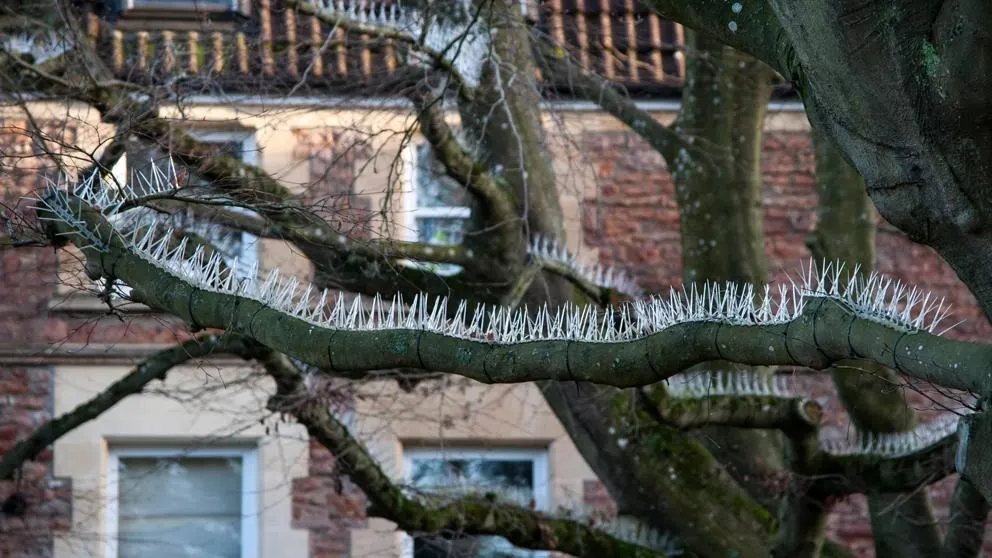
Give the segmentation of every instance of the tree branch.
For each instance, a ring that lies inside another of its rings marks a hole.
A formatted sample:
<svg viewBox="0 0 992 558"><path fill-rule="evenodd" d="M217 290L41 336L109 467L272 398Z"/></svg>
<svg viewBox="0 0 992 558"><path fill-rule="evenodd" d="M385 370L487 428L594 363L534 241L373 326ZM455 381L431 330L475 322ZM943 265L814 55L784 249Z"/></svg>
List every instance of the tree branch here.
<svg viewBox="0 0 992 558"><path fill-rule="evenodd" d="M822 369L842 359L859 358L887 364L902 373L947 387L987 395L992 387L984 380L992 361L992 346L946 339L923 331L909 331L861 316L844 301L825 297L809 297L789 320L774 320L766 325L732 325L733 316L666 321L645 331L630 329L614 338L609 325L592 322L573 340L542 332L565 319L551 316L534 323L510 316L501 337L486 341L486 329L476 329L475 339L462 332L467 316L451 321L420 306L420 320L376 324L384 315L327 318L311 318L312 307L296 302L294 286L269 286L248 284L220 286L221 277L209 278L209 264L163 261L124 240L99 212L70 194L50 192L38 212L49 221L51 237L65 236L83 250L89 268L123 280L133 288L136 300L182 318L192 326L231 329L317 367L345 375L374 369L415 368L458 374L485 383L513 383L542 380L586 381L623 388L652 384L699 363L720 360L757 365L791 365ZM538 331L532 341L526 331Z"/></svg>
<svg viewBox="0 0 992 558"><path fill-rule="evenodd" d="M547 38L537 36L538 60L544 69L555 82L568 84L573 90L586 99L599 105L601 109L628 125L630 129L639 135L664 158L669 166L674 166L681 148L692 152L698 148L684 140L676 131L664 125L648 113L638 108L634 102L617 90L613 84L594 72L582 68L562 46L553 44Z"/></svg>
<svg viewBox="0 0 992 558"><path fill-rule="evenodd" d="M261 360L268 373L275 379L279 391L269 402L270 411L291 413L311 436L332 452L336 462L363 491L370 501L368 513L394 522L404 531L435 533L450 531L471 535L496 535L504 537L516 546L537 550L554 550L574 556L619 557L664 557L663 552L632 544L596 530L578 521L551 518L538 511L492 501L482 497L463 497L439 507L430 507L407 496L383 471L365 449L325 407L309 401L300 373L281 355L271 353Z"/></svg>
<svg viewBox="0 0 992 558"><path fill-rule="evenodd" d="M677 22L695 31L702 33L736 49L750 54L762 60L788 79L795 79L796 62L795 54L771 2L749 2L729 3L724 0L644 0L644 4L661 17Z"/></svg>
<svg viewBox="0 0 992 558"><path fill-rule="evenodd" d="M492 223L509 223L518 219L513 198L510 194L476 159L462 148L446 121L440 100L421 87L413 89L409 96L418 109L417 116L421 132L429 141L437 158L445 167L449 175L460 183L479 201L482 208L490 217L488 221Z"/></svg>
<svg viewBox="0 0 992 558"><path fill-rule="evenodd" d="M176 209L171 202L180 202L194 214L213 223L247 232L259 237L283 240L296 244L320 245L337 252L353 254L371 260L397 260L406 259L424 262L456 264L465 267L471 266L474 262L467 249L461 245L443 246L385 238L381 239L358 239L339 233L330 235L326 228L316 224L312 226L290 226L280 225L255 216L228 210L233 204L227 200L216 205L199 198L193 198L169 196L164 198L158 197L148 197L149 202L139 204L158 210L170 212Z"/></svg>
<svg viewBox="0 0 992 558"><path fill-rule="evenodd" d="M708 426L722 426L752 429L776 429L787 433L798 432L805 434L811 431L815 431L819 424L822 408L816 401L804 398L791 398L734 395L730 396L714 396L690 400L665 397L653 403L662 422L683 430L693 429Z"/></svg>
<svg viewBox="0 0 992 558"><path fill-rule="evenodd" d="M460 48L455 44L444 45L444 49L440 51L434 49L412 34L410 28L404 29L402 22L394 26L385 21L376 21L373 17L360 22L344 12L334 9L322 8L309 1L286 0L287 7L306 15L311 15L330 26L382 39L389 39L405 45L412 51L421 53L430 59L436 68L445 72L455 81L457 94L465 100L472 101L473 91L462 74L458 70L454 62L449 57L452 53L456 56L461 53ZM458 37L452 43L457 43L465 37ZM478 25L473 20L472 25Z"/></svg>
<svg viewBox="0 0 992 558"><path fill-rule="evenodd" d="M911 492L923 486L931 484L955 472L955 456L958 445L958 437L952 434L937 443L912 454L898 457L884 457L872 455L847 455L839 456L821 452L816 457L810 468L811 474L814 478L811 493L836 495L881 492Z"/></svg>
<svg viewBox="0 0 992 558"><path fill-rule="evenodd" d="M141 392L147 384L156 379L164 381L166 375L172 368L189 360L215 353L240 353L244 351L245 341L241 336L228 336L204 335L156 353L141 363L131 372L88 401L40 427L28 437L18 442L0 458L0 480L11 480L24 461L34 459L47 447L69 432L87 422L96 418L128 396Z"/></svg>
<svg viewBox="0 0 992 558"><path fill-rule="evenodd" d="M982 494L966 479L962 477L957 481L950 505L949 523L940 554L940 558L973 558L979 556L983 543L986 520L990 510L990 506Z"/></svg>

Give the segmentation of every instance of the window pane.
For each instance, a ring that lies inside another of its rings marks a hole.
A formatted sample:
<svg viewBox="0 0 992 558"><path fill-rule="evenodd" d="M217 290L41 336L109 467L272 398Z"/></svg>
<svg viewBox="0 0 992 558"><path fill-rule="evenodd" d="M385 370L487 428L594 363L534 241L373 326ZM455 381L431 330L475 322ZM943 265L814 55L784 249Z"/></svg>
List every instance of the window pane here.
<svg viewBox="0 0 992 558"><path fill-rule="evenodd" d="M447 493L468 491L479 492L496 492L500 498L513 501L524 506L532 505L534 497L534 462L529 459L444 458L424 457L414 457L411 461L410 484L426 492ZM516 548L503 537L463 537L445 538L434 536L423 536L414 538L414 558L521 558L539 556L537 552Z"/></svg>
<svg viewBox="0 0 992 558"><path fill-rule="evenodd" d="M242 475L240 458L209 458L187 457L171 459L137 457L129 458L123 457L119 459L118 512L119 557L191 556L226 558L235 558L241 556L241 513Z"/></svg>
<svg viewBox="0 0 992 558"><path fill-rule="evenodd" d="M192 518L147 518L125 521L120 524L121 533L118 544L118 556L122 558L128 557L155 558L193 557L202 558L241 558L240 536L240 518Z"/></svg>
<svg viewBox="0 0 992 558"><path fill-rule="evenodd" d="M439 493L458 493L470 490L476 492L492 492L498 494L500 498L511 501L523 506L530 505L534 497L533 474L533 462L529 460L442 459L413 459L410 484L425 491Z"/></svg>
<svg viewBox="0 0 992 558"><path fill-rule="evenodd" d="M460 218L434 217L417 217L417 225L418 241L425 243L437 245L453 245L460 244L463 240L465 221Z"/></svg>
<svg viewBox="0 0 992 558"><path fill-rule="evenodd" d="M528 459L512 460L414 458L412 462L411 482L414 486L427 489L457 486L462 487L471 487L481 490L513 491L533 496L533 461Z"/></svg>
<svg viewBox="0 0 992 558"><path fill-rule="evenodd" d="M422 144L417 147L416 192L417 207L464 207L469 205L469 198L467 192L454 180L447 175L443 166L434 156L429 144Z"/></svg>

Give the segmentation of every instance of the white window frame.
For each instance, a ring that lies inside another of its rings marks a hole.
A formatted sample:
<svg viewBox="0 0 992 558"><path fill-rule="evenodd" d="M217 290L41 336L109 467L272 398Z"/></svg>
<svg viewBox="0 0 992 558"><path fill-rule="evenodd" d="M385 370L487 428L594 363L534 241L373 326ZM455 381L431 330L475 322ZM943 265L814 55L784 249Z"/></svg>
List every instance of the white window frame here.
<svg viewBox="0 0 992 558"><path fill-rule="evenodd" d="M417 223L417 218L461 218L466 219L471 216L471 208L460 206L434 207L419 207L417 203L417 183L418 177L417 152L420 147L427 145L427 141L412 141L403 152L403 175L404 187L402 191L403 235L405 240L416 242L418 238L419 227Z"/></svg>
<svg viewBox="0 0 992 558"><path fill-rule="evenodd" d="M403 469L402 473L403 483L412 483L413 461L418 458L450 460L468 459L493 460L530 460L533 464L533 480L535 510L547 512L550 508L550 477L548 469L548 450L544 448L501 448L495 449L460 447L408 447L403 449ZM401 536L401 558L413 558L414 539L404 531ZM550 552L534 551L537 558L550 558Z"/></svg>
<svg viewBox="0 0 992 558"><path fill-rule="evenodd" d="M241 144L242 161L246 164L254 166L258 164L258 145L254 132L250 130L215 130L203 131L194 129L187 132L197 141L209 144L217 144L231 142L237 142ZM240 270L256 269L259 264L258 236L242 231L241 236L241 243L242 249L237 258ZM119 185L125 185L129 178L127 171L127 156L125 152L115 164L111 170L112 175ZM230 211L247 215L255 215L251 210L241 207L228 207ZM122 287L124 294L129 294L130 290Z"/></svg>
<svg viewBox="0 0 992 558"><path fill-rule="evenodd" d="M239 457L241 461L242 479L241 514L241 558L259 558L261 542L260 537L259 512L260 483L257 448L252 447L236 448L204 448L188 449L172 446L159 447L111 448L108 457L106 514L107 534L106 558L118 558L118 532L119 520L118 511L120 458L142 457L165 458Z"/></svg>
<svg viewBox="0 0 992 558"><path fill-rule="evenodd" d="M417 181L418 177L417 152L420 147L429 143L424 140L410 142L402 153L403 166L401 200L402 215L400 236L403 241L418 242L419 229L418 218L455 218L468 219L471 215L471 207L460 206L420 207L417 202ZM448 276L455 275L461 270L460 266L449 264L430 264L408 260L400 260L401 264L429 269L441 276Z"/></svg>
<svg viewBox="0 0 992 558"><path fill-rule="evenodd" d="M258 166L258 145L254 132L250 130L221 130L201 131L191 130L190 135L197 141L210 144L216 144L230 142L237 142L241 143L242 162L247 165ZM238 257L239 267L243 270L257 268L259 262L258 251L258 236L242 231L242 250ZM247 215L256 215L251 210L240 207L228 207L230 211Z"/></svg>

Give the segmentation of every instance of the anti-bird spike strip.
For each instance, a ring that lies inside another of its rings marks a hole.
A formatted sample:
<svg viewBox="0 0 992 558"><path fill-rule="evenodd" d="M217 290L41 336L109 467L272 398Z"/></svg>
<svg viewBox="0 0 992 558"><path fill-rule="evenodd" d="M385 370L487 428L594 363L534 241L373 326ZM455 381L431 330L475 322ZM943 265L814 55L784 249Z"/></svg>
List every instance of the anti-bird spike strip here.
<svg viewBox="0 0 992 558"><path fill-rule="evenodd" d="M853 442L847 439L820 439L820 447L822 451L835 455L872 455L882 457L900 457L910 455L935 445L952 436L956 436L961 416L954 414L947 414L927 423L923 423L908 431L893 433L856 433L856 441Z"/></svg>
<svg viewBox="0 0 992 558"><path fill-rule="evenodd" d="M171 157L163 170L163 168L151 160L149 173L135 173L135 181L140 186L136 188L130 181L124 184L117 184L109 181L100 173L92 173L75 184L71 193L105 215L118 214L122 206L129 201L137 200L146 197L179 192L177 172ZM67 181L67 177L61 177L60 183Z"/></svg>
<svg viewBox="0 0 992 558"><path fill-rule="evenodd" d="M53 32L6 34L0 37L0 49L15 53L31 55L35 64L42 64L47 61L62 55L69 50L69 41Z"/></svg>
<svg viewBox="0 0 992 558"><path fill-rule="evenodd" d="M613 517L603 517L602 510L590 507L582 503L574 502L569 506L559 506L553 511L548 514L554 518L578 521L604 532L617 539L663 553L667 556L680 556L683 552L679 547L678 538L673 534L644 524L635 518L629 516Z"/></svg>
<svg viewBox="0 0 992 558"><path fill-rule="evenodd" d="M680 556L682 552L678 545L678 538L670 533L646 525L631 518L613 518L605 520L587 522L593 527L619 540L656 551L668 556Z"/></svg>
<svg viewBox="0 0 992 558"><path fill-rule="evenodd" d="M736 325L753 325L789 322L800 314L808 298L830 298L843 303L860 317L905 331L925 330L931 333L944 333L937 328L950 312L943 299L935 301L930 293L906 285L895 279L872 272L864 279L856 267L848 274L843 264L827 263L818 267L811 261L801 275L799 284L792 282L791 292L782 285L779 289L775 306L770 286L765 286L761 304L756 307L753 302L754 286L729 282L723 287L707 282L699 291L693 284L689 289L671 290L669 301L678 300L679 304L671 310L680 321L723 320ZM138 175L138 181L143 183L142 193L129 185L120 189L106 182L99 173L92 174L76 186L73 194L105 215L115 214L126 201L177 191L176 171L170 158L168 167L164 170L153 164L149 175ZM622 287L629 293L637 290L624 274L596 266L583 266L561 245L539 236L530 243L529 250L534 257L564 264L598 285ZM646 316L642 313L655 305L649 304L633 306L639 324L656 317L657 310ZM623 340L641 335L629 329L617 337L615 328L608 328L606 341ZM607 313L606 319L614 319L612 313ZM627 318L627 325L635 325ZM174 252L180 257L184 252Z"/></svg>
<svg viewBox="0 0 992 558"><path fill-rule="evenodd" d="M316 366L342 373L400 366L427 367L490 383L556 379L592 381L622 387L653 383L700 362L729 359L744 364L795 365L822 368L839 359L858 357L883 363L911 376L980 394L989 393L985 372L992 363L992 346L948 340L933 335L947 310L920 292L878 275L845 274L839 266L812 267L798 284L757 287L732 283L695 285L672 290L667 298L653 297L605 310L571 305L534 311L477 306L471 314L466 303L451 303L455 316L449 316L448 300L417 296L408 305L400 298L387 302L375 296L370 312L357 301L349 310L341 303L326 307L327 295L274 271L265 278L239 279L215 255L206 259L202 251L186 258L183 250L171 249L161 226L138 230L115 230L103 214L77 197L59 190L46 193L39 207L43 217L56 221L55 231L91 248L86 255L95 268L103 268L134 288L141 301L174 314L199 327L235 328ZM362 351L385 343L390 351Z"/></svg>
<svg viewBox="0 0 992 558"><path fill-rule="evenodd" d="M598 264L590 264L582 262L577 256L568 251L564 244L537 234L528 245L528 254L538 262L555 264L565 267L569 272L582 279L601 288L609 288L632 297L642 296L643 292L636 284L631 277L624 272L611 267L605 267Z"/></svg>
<svg viewBox="0 0 992 558"><path fill-rule="evenodd" d="M787 376L760 374L750 371L700 371L673 375L668 379L666 388L668 395L681 399L700 399L723 396L752 396L794 398L798 396ZM909 431L892 433L855 433L855 443L847 439L820 438L819 444L822 451L835 455L875 455L881 457L898 457L912 454L939 443L949 436L955 436L960 417L956 415L944 415L928 423L921 423Z"/></svg>
<svg viewBox="0 0 992 558"><path fill-rule="evenodd" d="M375 2L360 4L354 0L346 3L340 0L309 0L298 3L310 8L326 23L346 29L350 28L363 33L401 34L410 44L419 44L422 50L432 56L443 56L468 87L476 87L479 83L482 65L489 50L489 36L480 18L476 18L470 2L458 3L460 21L440 20L436 17L425 17L424 13L392 3L388 6ZM416 56L410 56L411 62L415 60Z"/></svg>
<svg viewBox="0 0 992 558"><path fill-rule="evenodd" d="M752 371L733 372L729 371L701 371L697 372L676 374L668 378L666 388L668 395L681 399L695 399L718 396L756 396L786 398L797 397L790 380L786 376L778 375L759 374Z"/></svg>

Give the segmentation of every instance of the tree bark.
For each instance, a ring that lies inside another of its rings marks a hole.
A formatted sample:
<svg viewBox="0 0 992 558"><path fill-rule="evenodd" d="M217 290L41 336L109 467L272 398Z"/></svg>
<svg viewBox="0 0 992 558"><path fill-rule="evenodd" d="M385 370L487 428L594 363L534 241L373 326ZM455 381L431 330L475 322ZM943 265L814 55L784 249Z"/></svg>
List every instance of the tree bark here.
<svg viewBox="0 0 992 558"><path fill-rule="evenodd" d="M950 504L949 524L940 554L940 558L973 558L979 555L983 543L986 520L990 511L990 507L984 496L966 478L959 478Z"/></svg>
<svg viewBox="0 0 992 558"><path fill-rule="evenodd" d="M816 159L817 190L819 198L817 226L808 243L815 259L843 262L852 273L857 265L862 274L871 273L875 259L873 211L861 177L823 133L815 130L813 136ZM890 368L873 363L852 360L836 363L830 370L840 398L859 432L893 433L910 430L916 425L916 414L905 398L898 375ZM927 493L923 489L904 494L868 493L869 507L875 540L876 557L883 558L915 557L924 558L937 555L940 547L940 537Z"/></svg>
<svg viewBox="0 0 992 558"><path fill-rule="evenodd" d="M675 183L682 243L683 281L688 284L706 281L763 284L767 279L764 249L763 211L760 154L764 119L771 90L772 72L767 66L710 38L688 31L686 35L686 80L681 111L675 129L686 141L707 146L706 152L692 156L681 155L669 163ZM773 510L780 504L780 495L770 494L761 470L785 469L784 440L778 432L706 428L696 436L762 504ZM713 362L685 371L720 370L746 371L747 367L725 362ZM772 374L772 369L762 368L761 373Z"/></svg>

